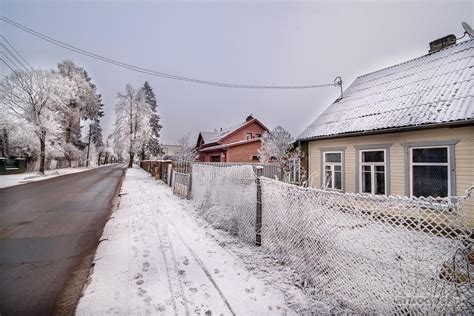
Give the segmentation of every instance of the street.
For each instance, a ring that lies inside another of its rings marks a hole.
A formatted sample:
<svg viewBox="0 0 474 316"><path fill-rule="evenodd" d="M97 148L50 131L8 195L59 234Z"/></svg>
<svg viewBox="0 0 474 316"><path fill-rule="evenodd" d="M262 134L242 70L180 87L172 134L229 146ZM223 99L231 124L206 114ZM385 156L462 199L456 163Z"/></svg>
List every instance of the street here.
<svg viewBox="0 0 474 316"><path fill-rule="evenodd" d="M79 297L82 281L73 292L68 289L66 296L63 291L71 286L71 279L79 269L87 271L84 267L84 258L92 257L111 209L113 199L116 195L125 169L125 165L112 165L91 170L13 187L0 190L0 315L34 314L38 315L51 314L55 311L70 313L69 309L73 308Z"/></svg>

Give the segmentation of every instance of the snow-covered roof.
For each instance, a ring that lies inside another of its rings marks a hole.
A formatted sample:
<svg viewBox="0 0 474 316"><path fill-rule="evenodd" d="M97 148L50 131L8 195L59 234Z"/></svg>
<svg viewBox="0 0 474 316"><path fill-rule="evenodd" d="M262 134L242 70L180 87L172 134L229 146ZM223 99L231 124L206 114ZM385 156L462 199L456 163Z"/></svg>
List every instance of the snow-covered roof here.
<svg viewBox="0 0 474 316"><path fill-rule="evenodd" d="M200 132L205 144L207 144L217 142L232 132L238 129L244 125L248 123L249 122L243 122L243 123L230 127L220 129L222 130L211 132Z"/></svg>
<svg viewBox="0 0 474 316"><path fill-rule="evenodd" d="M334 102L308 127L299 135L298 140L303 140L329 137L344 134L349 134L396 128L407 128L432 124L441 124L453 122L474 121L473 107L474 93L473 83L474 71L474 40L471 39L409 61L358 77L343 94L343 98Z"/></svg>
<svg viewBox="0 0 474 316"><path fill-rule="evenodd" d="M209 132L201 131L200 134L203 140L205 145L209 145L211 144L218 143L227 136L247 125L249 125L255 122L262 126L265 130L267 129L259 120L255 118L251 118L237 125L236 125L218 130L219 131Z"/></svg>

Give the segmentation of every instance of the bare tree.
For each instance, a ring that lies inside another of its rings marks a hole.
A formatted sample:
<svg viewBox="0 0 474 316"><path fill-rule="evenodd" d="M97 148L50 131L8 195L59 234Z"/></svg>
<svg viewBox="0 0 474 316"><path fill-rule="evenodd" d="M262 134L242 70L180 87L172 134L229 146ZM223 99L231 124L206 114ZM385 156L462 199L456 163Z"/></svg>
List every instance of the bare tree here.
<svg viewBox="0 0 474 316"><path fill-rule="evenodd" d="M44 168L46 153L46 141L48 136L53 136L61 130L58 117L64 117L68 111L67 106L70 100L75 98L77 94L77 88L74 83L69 79L49 71L39 70L34 70L29 72L14 72L4 77L0 82L0 105L11 119L24 130L28 130L34 133L38 137L40 146L40 173L44 174Z"/></svg>
<svg viewBox="0 0 474 316"><path fill-rule="evenodd" d="M176 160L178 161L182 161L191 162L196 160L197 151L195 147L191 145L190 144L189 137L190 139L190 135L189 133L185 135L178 139L178 144L180 148L176 155Z"/></svg>

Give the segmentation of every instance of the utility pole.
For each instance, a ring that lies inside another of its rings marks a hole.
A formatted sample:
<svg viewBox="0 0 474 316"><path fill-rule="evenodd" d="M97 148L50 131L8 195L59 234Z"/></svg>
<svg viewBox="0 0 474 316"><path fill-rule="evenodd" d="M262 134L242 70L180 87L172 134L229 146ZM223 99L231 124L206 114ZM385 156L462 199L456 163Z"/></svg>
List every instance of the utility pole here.
<svg viewBox="0 0 474 316"><path fill-rule="evenodd" d="M89 129L88 146L87 152L86 167L90 166L89 165L89 156L90 150L91 134L91 130L92 124L89 125Z"/></svg>

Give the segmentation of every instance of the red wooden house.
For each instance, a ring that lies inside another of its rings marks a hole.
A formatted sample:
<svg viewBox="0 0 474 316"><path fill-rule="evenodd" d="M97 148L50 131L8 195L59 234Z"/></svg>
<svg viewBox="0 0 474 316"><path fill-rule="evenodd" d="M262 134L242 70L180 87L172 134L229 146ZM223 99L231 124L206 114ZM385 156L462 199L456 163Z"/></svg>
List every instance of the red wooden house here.
<svg viewBox="0 0 474 316"><path fill-rule="evenodd" d="M261 145L261 138L264 132L268 131L267 127L263 125L260 121L252 116L248 116L246 121L236 126L217 130L213 132L200 132L197 141L197 147L199 155L199 161L206 162L258 162L258 151Z"/></svg>

